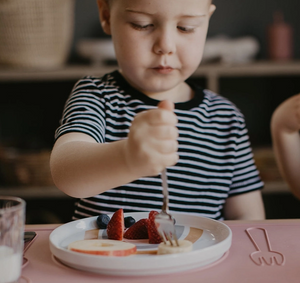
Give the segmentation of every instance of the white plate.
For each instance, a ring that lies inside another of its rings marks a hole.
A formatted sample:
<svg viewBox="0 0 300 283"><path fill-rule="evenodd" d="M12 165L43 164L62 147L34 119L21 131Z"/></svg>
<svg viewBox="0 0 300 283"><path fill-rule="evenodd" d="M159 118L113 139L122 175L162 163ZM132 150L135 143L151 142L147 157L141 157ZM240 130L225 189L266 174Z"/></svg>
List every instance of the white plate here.
<svg viewBox="0 0 300 283"><path fill-rule="evenodd" d="M157 245L148 244L147 240L133 241L137 246L138 254L126 257L113 257L83 254L68 250L67 247L71 242L84 239L94 234L99 239L106 237L106 230L98 230L96 223L96 217L92 217L67 223L55 229L50 235L50 249L53 255L64 264L70 267L81 270L104 274L119 275L153 275L164 274L183 271L206 266L220 259L230 249L232 238L232 233L229 227L221 222L202 217L194 216L187 214L172 214L176 220L176 233L179 239L190 239L193 243L193 249L191 252L168 255L158 255L151 253L157 249ZM125 213L125 217L130 216L134 217L136 221L143 218L148 218L148 212L140 213Z"/></svg>

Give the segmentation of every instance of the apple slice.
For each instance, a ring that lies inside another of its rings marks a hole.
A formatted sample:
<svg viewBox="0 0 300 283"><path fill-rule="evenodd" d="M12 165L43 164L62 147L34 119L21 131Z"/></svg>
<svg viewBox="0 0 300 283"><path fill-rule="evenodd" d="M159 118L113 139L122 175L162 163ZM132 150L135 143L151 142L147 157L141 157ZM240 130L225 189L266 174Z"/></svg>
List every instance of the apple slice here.
<svg viewBox="0 0 300 283"><path fill-rule="evenodd" d="M137 250L135 245L131 243L126 243L121 241L113 240L109 240L94 239L90 240L82 240L73 242L69 244L68 249L72 251L88 254L106 256L128 256L136 253L136 249Z"/></svg>

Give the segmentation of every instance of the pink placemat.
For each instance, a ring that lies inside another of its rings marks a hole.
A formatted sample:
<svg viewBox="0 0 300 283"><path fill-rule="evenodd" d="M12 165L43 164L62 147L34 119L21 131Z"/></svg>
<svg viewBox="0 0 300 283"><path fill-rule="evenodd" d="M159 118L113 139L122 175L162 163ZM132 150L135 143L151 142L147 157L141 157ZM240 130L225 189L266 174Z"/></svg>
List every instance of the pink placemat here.
<svg viewBox="0 0 300 283"><path fill-rule="evenodd" d="M35 283L72 282L72 283L107 282L138 283L169 282L176 283L182 282L186 283L193 282L207 282L212 283L216 282L229 283L241 282L246 283L260 282L265 283L296 283L300 282L300 243L299 239L300 233L300 220L293 220L287 221L284 220L280 221L242 222L229 221L225 223L232 229L233 237L232 245L228 253L219 261L207 267L169 275L128 277L112 276L90 273L69 268L54 260L49 248L49 236L52 230L51 226L45 227L34 226L26 227L37 232L38 236L36 240L28 250L25 255L29 262L22 272L22 276L29 279L31 283Z"/></svg>

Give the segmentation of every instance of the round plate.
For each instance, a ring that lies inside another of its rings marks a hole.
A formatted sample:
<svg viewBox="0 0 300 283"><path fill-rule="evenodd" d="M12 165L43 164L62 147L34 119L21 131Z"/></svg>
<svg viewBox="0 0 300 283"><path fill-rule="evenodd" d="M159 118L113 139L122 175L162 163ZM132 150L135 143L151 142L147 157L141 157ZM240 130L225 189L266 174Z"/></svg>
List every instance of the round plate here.
<svg viewBox="0 0 300 283"><path fill-rule="evenodd" d="M173 213L172 215L176 220L176 234L179 239L186 239L193 242L193 250L190 252L177 254L161 255L156 254L158 245L148 244L148 240L129 241L137 245L137 254L125 257L113 257L85 254L67 250L67 246L74 241L94 238L103 239L107 238L106 231L98 229L96 223L96 217L92 217L74 221L65 224L55 229L50 235L50 249L53 255L64 264L70 267L81 270L104 274L119 275L154 275L178 272L201 267L206 266L220 259L230 249L232 238L232 233L229 227L221 222L206 218L187 214L177 214ZM131 216L138 220L144 218L148 218L148 212L143 212L139 213L125 213L124 216Z"/></svg>

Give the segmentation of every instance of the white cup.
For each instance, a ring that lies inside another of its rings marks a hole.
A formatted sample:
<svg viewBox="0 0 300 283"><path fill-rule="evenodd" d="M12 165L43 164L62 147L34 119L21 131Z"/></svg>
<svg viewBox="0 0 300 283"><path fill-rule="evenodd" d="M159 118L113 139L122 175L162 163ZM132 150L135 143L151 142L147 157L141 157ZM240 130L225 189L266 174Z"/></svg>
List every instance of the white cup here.
<svg viewBox="0 0 300 283"><path fill-rule="evenodd" d="M20 277L21 273L23 257L24 237L25 214L25 210L26 202L20 198L8 196L0 196L0 283L8 283L17 282Z"/></svg>

